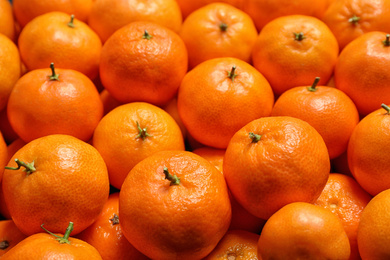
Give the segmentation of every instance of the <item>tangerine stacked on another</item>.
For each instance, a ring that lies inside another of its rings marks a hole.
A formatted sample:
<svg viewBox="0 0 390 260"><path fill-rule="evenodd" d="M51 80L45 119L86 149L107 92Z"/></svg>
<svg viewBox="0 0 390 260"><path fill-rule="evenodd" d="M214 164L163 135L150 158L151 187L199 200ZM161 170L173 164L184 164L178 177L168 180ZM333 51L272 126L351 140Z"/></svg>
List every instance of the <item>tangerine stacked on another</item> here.
<svg viewBox="0 0 390 260"><path fill-rule="evenodd" d="M262 73L269 82L276 96L280 95L285 91L293 87L300 86L310 85L315 77L320 77L319 84L325 85L332 76L339 52L337 40L325 23L315 17L302 15L290 15L281 17L275 19L266 24L260 32L252 51L253 66Z"/></svg>
<svg viewBox="0 0 390 260"><path fill-rule="evenodd" d="M265 220L254 216L241 206L232 195L229 191L232 210L232 217L230 225L228 230L244 230L253 233L260 233L261 230L265 222ZM206 159L218 169L223 174L223 160L225 153L225 149L218 149L210 147L201 147L193 150L192 152Z"/></svg>
<svg viewBox="0 0 390 260"><path fill-rule="evenodd" d="M45 0L14 0L12 1L15 18L22 28L29 22L38 16L44 14L55 11L67 13L69 15L73 14L80 20L86 23L91 10L92 4L94 0L63 0L59 1Z"/></svg>
<svg viewBox="0 0 390 260"><path fill-rule="evenodd" d="M354 103L345 93L338 89L332 87L322 86L316 86L320 79L317 77L311 86L301 86L292 88L284 92L275 103L271 115L274 116L290 116L299 118L307 122L315 128L322 136L327 146L330 159L336 158L347 150L348 142L353 130L359 121L359 113Z"/></svg>
<svg viewBox="0 0 390 260"><path fill-rule="evenodd" d="M334 79L336 88L340 89L350 97L355 104L361 116L364 116L378 109L382 103L386 104L390 103L390 71L387 67L390 62L390 33L376 31L365 33L352 41L342 50L340 54L334 70Z"/></svg>
<svg viewBox="0 0 390 260"><path fill-rule="evenodd" d="M96 248L104 260L111 260L115 259L122 260L147 260L149 259L133 247L124 236L121 228L118 209L119 205L119 192L115 192L110 194L110 195L104 206L102 211L93 224L77 235L75 237L84 241Z"/></svg>
<svg viewBox="0 0 390 260"><path fill-rule="evenodd" d="M207 160L191 152L185 151L163 151L152 155L143 160L132 169L126 178L121 189L119 199L119 216L124 235L134 247L151 259L182 259L195 260L204 258L215 248L227 231L231 220L231 207L226 183L222 174Z"/></svg>
<svg viewBox="0 0 390 260"><path fill-rule="evenodd" d="M196 10L204 6L215 2L219 2L226 3L239 9L242 5L242 0L199 0L195 1L181 0L176 0L179 5L180 8L184 19Z"/></svg>
<svg viewBox="0 0 390 260"><path fill-rule="evenodd" d="M331 212L325 209L310 203L302 202L294 202L283 207L270 217L266 223L263 229L258 242L258 252L261 259L329 259L348 260L350 256L350 247L347 235L339 218Z"/></svg>
<svg viewBox="0 0 390 260"><path fill-rule="evenodd" d="M50 12L39 16L28 23L22 30L18 39L18 44L21 58L26 66L28 70L46 68L51 62L55 63L58 68L77 70L92 79L98 77L100 57L102 46L102 42L96 33L85 23L79 20L77 16L70 15L63 12Z"/></svg>
<svg viewBox="0 0 390 260"><path fill-rule="evenodd" d="M153 22L141 21L137 21L129 24L117 30L105 43L102 50L100 65L100 77L103 85L115 99L123 103L138 101L148 102L155 105L164 105L174 98L182 80L187 71L188 65L188 57L187 50L183 41L176 33L166 27Z"/></svg>
<svg viewBox="0 0 390 260"><path fill-rule="evenodd" d="M19 137L28 142L39 137L52 134L66 134L74 136L84 141L88 141L92 136L95 128L98 124L103 115L103 105L98 92L92 81L85 75L75 70L67 69L56 69L53 64L47 64L48 69L39 69L33 70L25 74L18 80L13 88L7 104L7 112L10 124Z"/></svg>
<svg viewBox="0 0 390 260"><path fill-rule="evenodd" d="M103 42L106 42L109 37L116 31L122 27L134 21L146 21L153 22L170 29L177 33L180 31L182 20L182 15L178 3L174 0L150 0L146 1L140 0L94 0L88 20L89 25L100 37Z"/></svg>
<svg viewBox="0 0 390 260"><path fill-rule="evenodd" d="M250 15L254 21L258 30L261 31L266 24L275 19L283 16L296 15L296 14L310 16L315 17L321 19L323 15L326 10L328 4L328 0L317 0L314 2L310 0L296 0L292 1L288 0L274 0L270 1L258 0L243 0L241 5L241 9Z"/></svg>
<svg viewBox="0 0 390 260"><path fill-rule="evenodd" d="M159 151L168 150L184 150L185 148L183 137L180 128L172 117L167 112L160 108L149 103L143 102L133 102L118 106L103 117L98 124L95 130L92 141L93 146L97 149L104 159L107 165L111 185L120 189L124 180L132 168L143 159Z"/></svg>
<svg viewBox="0 0 390 260"><path fill-rule="evenodd" d="M339 44L341 50L350 42L360 36L368 32L375 31L382 31L386 32L389 30L390 16L389 17L390 9L390 2L386 0L345 0L341 1L334 1L329 6L322 19L328 26L335 36Z"/></svg>
<svg viewBox="0 0 390 260"><path fill-rule="evenodd" d="M177 99L178 111L181 119L189 134L196 140L202 144L216 148L225 149L234 133L246 124L255 119L270 115L274 101L273 92L268 82L263 75L256 70L253 66L237 58L223 57L205 61L187 73L181 83L179 90Z"/></svg>
<svg viewBox="0 0 390 260"><path fill-rule="evenodd" d="M21 241L27 237L27 236L20 231L15 224L13 220L9 219L7 220L1 220L0 223L0 257L1 257L5 254L12 248L18 244Z"/></svg>
<svg viewBox="0 0 390 260"><path fill-rule="evenodd" d="M70 237L71 233L73 230L73 222L70 222L63 235L58 232L55 234L51 232L42 226L45 230L45 231L31 235L21 241L7 252L2 258L6 260L20 259L24 259L27 257L32 260L38 260L47 259L52 257L57 258L59 257L63 259L79 259L102 260L102 258L97 250L89 244L76 238ZM46 231L48 233L42 233Z"/></svg>
<svg viewBox="0 0 390 260"><path fill-rule="evenodd" d="M382 103L382 107L371 113L362 119L355 128L350 138L347 153L349 167L353 176L363 189L373 196L386 189L390 189L390 161L387 155L384 151L389 147L390 143L389 135L390 135L390 107Z"/></svg>
<svg viewBox="0 0 390 260"><path fill-rule="evenodd" d="M258 218L267 219L279 209L289 203L302 201L312 203L317 200L326 184L330 169L330 161L325 142L319 133L308 123L300 119L286 116L265 117L251 121L235 133L231 139L225 153L223 164L224 175L230 191L237 201L247 210Z"/></svg>
<svg viewBox="0 0 390 260"><path fill-rule="evenodd" d="M16 39L16 34L13 10L12 6L8 0L1 0L0 3L0 33L6 36L13 41Z"/></svg>
<svg viewBox="0 0 390 260"><path fill-rule="evenodd" d="M74 234L79 233L93 223L100 213L109 195L109 179L106 165L100 154L93 146L70 135L48 135L29 142L17 151L9 162L3 176L2 185L5 201L10 214L16 225L24 234L29 235L42 232L41 224L56 233L67 228L70 219L74 224Z"/></svg>
<svg viewBox="0 0 390 260"><path fill-rule="evenodd" d="M255 260L259 259L257 252L257 246L259 238L258 234L243 230L229 230L220 241L214 249L204 260L221 260L240 259L244 260L246 259Z"/></svg>
<svg viewBox="0 0 390 260"><path fill-rule="evenodd" d="M390 220L390 189L387 189L374 196L366 206L362 212L358 228L357 238L358 248L362 259L373 259L377 260L388 259L390 252L389 244L390 242L390 229L388 224Z"/></svg>
<svg viewBox="0 0 390 260"><path fill-rule="evenodd" d="M360 260L357 242L358 225L359 225L362 212L372 197L352 178L343 174L331 173L326 185L317 201L314 204L329 210L339 217L349 239L351 250L350 260Z"/></svg>
<svg viewBox="0 0 390 260"><path fill-rule="evenodd" d="M242 60L246 62L251 62L251 52L258 34L255 26L249 15L242 11L228 4L222 3L212 3L196 10L189 15L184 21L179 34L185 43L188 50L189 60L189 68L193 68L202 62L213 58L224 57L234 57Z"/></svg>
<svg viewBox="0 0 390 260"><path fill-rule="evenodd" d="M11 92L16 82L21 76L21 62L20 57L19 50L16 44L10 39L6 36L0 33L0 110L4 110L7 105L8 99Z"/></svg>

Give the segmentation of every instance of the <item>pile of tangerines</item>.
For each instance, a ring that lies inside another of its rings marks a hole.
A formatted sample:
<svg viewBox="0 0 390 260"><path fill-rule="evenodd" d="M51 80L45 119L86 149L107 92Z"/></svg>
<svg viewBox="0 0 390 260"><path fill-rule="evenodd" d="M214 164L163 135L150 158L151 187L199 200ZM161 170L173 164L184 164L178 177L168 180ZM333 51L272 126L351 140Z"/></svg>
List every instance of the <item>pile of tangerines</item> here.
<svg viewBox="0 0 390 260"><path fill-rule="evenodd" d="M229 259L389 259L390 251L390 159L387 152L390 141L390 0L272 0L201 0L61 0L0 0L0 245L0 259Z"/></svg>

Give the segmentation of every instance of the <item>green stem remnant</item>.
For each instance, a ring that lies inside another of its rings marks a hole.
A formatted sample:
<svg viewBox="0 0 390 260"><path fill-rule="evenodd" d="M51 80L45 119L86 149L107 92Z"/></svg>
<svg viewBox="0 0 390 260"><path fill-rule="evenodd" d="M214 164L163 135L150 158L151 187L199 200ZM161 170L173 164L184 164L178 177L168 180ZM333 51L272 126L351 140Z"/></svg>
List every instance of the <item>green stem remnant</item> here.
<svg viewBox="0 0 390 260"><path fill-rule="evenodd" d="M67 23L68 26L72 28L74 28L75 27L74 22L74 15L73 14L69 17L71 18L70 22Z"/></svg>
<svg viewBox="0 0 390 260"><path fill-rule="evenodd" d="M312 92L318 91L317 90L317 88L316 88L318 84L319 80L320 82L320 77L316 77L312 85L313 86L308 87L307 89Z"/></svg>
<svg viewBox="0 0 390 260"><path fill-rule="evenodd" d="M165 178L165 179L169 180L171 183L170 182L171 187L173 185L179 185L180 183L180 178L175 175L171 175L169 172L167 167L164 167L163 172L164 170Z"/></svg>
<svg viewBox="0 0 390 260"><path fill-rule="evenodd" d="M153 36L149 34L147 30L144 30L144 33L142 37L144 39L150 40Z"/></svg>
<svg viewBox="0 0 390 260"><path fill-rule="evenodd" d="M236 67L235 65L233 66L232 67L231 71L228 72L228 76L227 77L231 79L233 83L234 81L234 80L237 75L235 72L236 71Z"/></svg>
<svg viewBox="0 0 390 260"><path fill-rule="evenodd" d="M226 32L227 31L228 25L225 23L221 23L219 26L219 27L222 32Z"/></svg>
<svg viewBox="0 0 390 260"><path fill-rule="evenodd" d="M249 138L252 139L252 143L258 143L256 142L260 141L261 137L261 135L255 134L252 132L249 133Z"/></svg>
<svg viewBox="0 0 390 260"><path fill-rule="evenodd" d="M384 46L390 46L390 34L387 34L386 37L387 38L383 41L382 42Z"/></svg>
<svg viewBox="0 0 390 260"><path fill-rule="evenodd" d="M352 17L348 19L348 22L354 25L356 25L359 21L360 19L361 18L355 15L352 16Z"/></svg>
<svg viewBox="0 0 390 260"><path fill-rule="evenodd" d="M9 242L6 240L4 240L0 242L0 250L6 250L9 246Z"/></svg>
<svg viewBox="0 0 390 260"><path fill-rule="evenodd" d="M142 140L145 140L146 137L152 137L152 135L151 135L147 132L147 128L141 128L138 121L136 121L137 127L139 132L138 135L134 138L138 139L136 138L142 138Z"/></svg>
<svg viewBox="0 0 390 260"><path fill-rule="evenodd" d="M30 163L26 163L16 158L15 161L17 163L18 167L10 167L6 166L5 169L12 170L18 170L22 167L26 168L22 171L25 171L27 174L28 175L36 171L36 169L34 165L34 161L33 161Z"/></svg>
<svg viewBox="0 0 390 260"><path fill-rule="evenodd" d="M73 222L69 222L69 224L67 228L63 237L60 236L53 233L49 231L45 228L43 226L44 224L41 225L41 228L51 235L53 235L60 244L64 244L65 243L70 244L69 238L70 234L73 230Z"/></svg>
<svg viewBox="0 0 390 260"><path fill-rule="evenodd" d="M53 62L50 64L51 72L52 70L52 75L49 75L49 80L53 81L55 80L59 81L59 74L56 74L55 71L54 63Z"/></svg>
<svg viewBox="0 0 390 260"><path fill-rule="evenodd" d="M390 114L390 107L383 103L382 102L381 107L384 108L386 110L387 114Z"/></svg>
<svg viewBox="0 0 390 260"><path fill-rule="evenodd" d="M298 32L300 33L294 33L295 39L295 40L300 41L301 41L307 37L305 36L304 36L303 32Z"/></svg>

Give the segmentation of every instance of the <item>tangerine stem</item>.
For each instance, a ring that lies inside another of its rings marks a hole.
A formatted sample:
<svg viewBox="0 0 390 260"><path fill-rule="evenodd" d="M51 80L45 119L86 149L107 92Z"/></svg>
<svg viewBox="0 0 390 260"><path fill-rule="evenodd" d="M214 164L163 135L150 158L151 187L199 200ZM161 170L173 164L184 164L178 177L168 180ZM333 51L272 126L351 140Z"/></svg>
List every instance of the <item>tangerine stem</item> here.
<svg viewBox="0 0 390 260"><path fill-rule="evenodd" d="M228 25L225 23L221 23L219 26L219 27L222 32L226 32L227 31Z"/></svg>
<svg viewBox="0 0 390 260"><path fill-rule="evenodd" d="M249 135L250 139L252 139L252 143L258 143L256 142L260 141L261 137L261 135L256 134L252 132L250 132Z"/></svg>
<svg viewBox="0 0 390 260"><path fill-rule="evenodd" d="M70 234L73 230L74 225L73 222L69 222L69 224L67 228L63 237L63 239L66 239L68 243L70 243L69 240Z"/></svg>
<svg viewBox="0 0 390 260"><path fill-rule="evenodd" d="M8 248L9 246L9 242L6 240L4 240L0 242L0 250L4 250Z"/></svg>
<svg viewBox="0 0 390 260"><path fill-rule="evenodd" d="M138 134L135 138L137 139L138 138L142 138L142 140L145 140L146 137L152 137L152 135L151 135L147 132L147 128L145 127L146 128L141 128L137 120L136 122L139 133Z"/></svg>
<svg viewBox="0 0 390 260"><path fill-rule="evenodd" d="M383 46L390 46L390 34L387 34L386 37L387 38L383 41L381 42L385 45Z"/></svg>
<svg viewBox="0 0 390 260"><path fill-rule="evenodd" d="M144 39L150 40L153 36L149 34L147 30L145 28L144 33L142 37Z"/></svg>
<svg viewBox="0 0 390 260"><path fill-rule="evenodd" d="M179 185L180 183L180 178L175 175L170 174L167 167L164 167L163 171L165 175L165 179L168 179L171 183L170 182L171 187L173 185Z"/></svg>
<svg viewBox="0 0 390 260"><path fill-rule="evenodd" d="M55 71L54 63L53 62L50 64L51 72L52 70L52 75L49 75L49 80L55 80L59 81L59 74L56 74Z"/></svg>
<svg viewBox="0 0 390 260"><path fill-rule="evenodd" d="M359 17L354 14L351 18L348 19L348 22L353 24L354 25L355 25L359 22L360 18L361 17Z"/></svg>
<svg viewBox="0 0 390 260"><path fill-rule="evenodd" d="M381 107L384 108L386 110L387 114L390 114L390 107L383 103L382 102Z"/></svg>
<svg viewBox="0 0 390 260"><path fill-rule="evenodd" d="M228 76L226 76L232 80L232 82L234 82L234 80L237 75L235 72L236 71L236 67L237 66L233 65L231 71L228 72Z"/></svg>
<svg viewBox="0 0 390 260"><path fill-rule="evenodd" d="M306 38L306 36L304 36L303 32L298 32L300 33L294 33L295 39L295 40L300 41Z"/></svg>
<svg viewBox="0 0 390 260"><path fill-rule="evenodd" d="M318 84L319 80L320 82L320 77L316 77L313 83L310 87L306 88L310 91L313 92L317 91L317 88L316 88Z"/></svg>
<svg viewBox="0 0 390 260"><path fill-rule="evenodd" d="M41 228L51 235L57 238L56 239L60 244L64 244L65 243L70 244L69 238L70 236L70 234L73 230L73 222L69 222L69 224L65 232L63 237L62 237L51 232L42 226L45 224L43 224L42 223Z"/></svg>
<svg viewBox="0 0 390 260"><path fill-rule="evenodd" d="M71 18L70 22L67 23L68 26L72 28L74 28L75 27L74 22L74 15L73 14L69 17Z"/></svg>
<svg viewBox="0 0 390 260"><path fill-rule="evenodd" d="M18 166L19 167L13 167L5 166L5 169L12 170L18 170L22 167L25 167L24 171L28 174L30 174L36 171L36 169L34 165L34 161L33 161L30 163L26 163L16 158L15 161Z"/></svg>

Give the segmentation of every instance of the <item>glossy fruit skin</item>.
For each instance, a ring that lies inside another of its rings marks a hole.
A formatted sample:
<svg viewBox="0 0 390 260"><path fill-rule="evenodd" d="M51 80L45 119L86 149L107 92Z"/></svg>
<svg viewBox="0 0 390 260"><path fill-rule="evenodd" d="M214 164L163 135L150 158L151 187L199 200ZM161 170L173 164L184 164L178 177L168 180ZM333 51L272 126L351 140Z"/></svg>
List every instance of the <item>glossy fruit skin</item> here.
<svg viewBox="0 0 390 260"><path fill-rule="evenodd" d="M244 230L249 232L259 234L266 220L254 216L241 206L232 195L229 190L229 194L232 210L232 216L229 228L229 230ZM193 153L197 154L206 159L218 169L223 174L223 160L225 153L225 149L218 149L210 147L205 146L197 148L192 151Z"/></svg>
<svg viewBox="0 0 390 260"><path fill-rule="evenodd" d="M17 46L14 42L4 35L0 33L0 110L4 110L7 105L8 99L13 87L18 79L21 77L21 65L19 51Z"/></svg>
<svg viewBox="0 0 390 260"><path fill-rule="evenodd" d="M386 189L372 198L363 211L361 217L358 229L357 238L359 251L362 259L386 259L390 255L389 246L388 248L390 230L387 224L390 219L390 189Z"/></svg>
<svg viewBox="0 0 390 260"><path fill-rule="evenodd" d="M390 60L390 47L384 44L387 33L376 31L366 33L349 43L340 53L334 72L335 86L347 94L354 102L361 116L364 116L378 109L382 103L388 104L390 101L389 87L390 73L386 67Z"/></svg>
<svg viewBox="0 0 390 260"><path fill-rule="evenodd" d="M180 83L187 71L188 65L188 57L187 50L183 41L177 34L167 28L155 23L143 21L133 22L117 30L104 45L101 53L100 70L100 75L102 83L114 98L124 103L140 101L147 102L156 105L163 105L169 102L176 94ZM150 36L145 36L145 29Z"/></svg>
<svg viewBox="0 0 390 260"><path fill-rule="evenodd" d="M106 42L109 37L116 31L122 27L134 21L147 21L157 23L177 33L179 32L182 24L182 15L179 7L175 0L155 0L146 2L141 0L118 0L114 2L110 0L94 0L88 20L89 25L100 37L103 42Z"/></svg>
<svg viewBox="0 0 390 260"><path fill-rule="evenodd" d="M176 121L176 122L179 126L182 133L184 139L188 138L187 137L187 130L184 125L182 121L178 112L177 101L177 97L175 97L164 106L161 107Z"/></svg>
<svg viewBox="0 0 390 260"><path fill-rule="evenodd" d="M390 115L385 109L381 108L363 118L354 129L350 139L347 152L348 160L348 164L353 176L363 189L364 189L373 196L377 195L380 192L390 188L390 184L389 171L390 163L385 153L382 152L390 145L389 135L390 119Z"/></svg>
<svg viewBox="0 0 390 260"><path fill-rule="evenodd" d="M103 105L98 92L92 81L86 76L78 71L66 69L55 69L55 73L59 75L59 80L49 80L52 73L51 68L34 70L23 75L17 82L13 88L7 106L7 113L12 127L19 137L28 142L40 137L51 134L65 134L74 136L84 141L88 141L92 136L94 130L103 115Z"/></svg>
<svg viewBox="0 0 390 260"><path fill-rule="evenodd" d="M354 128L360 120L358 111L352 100L343 92L335 88L323 86L316 86L314 89L309 86L303 86L299 87L295 87L284 92L275 103L271 115L274 116L290 116L299 118L307 122L315 128L321 135L326 143L330 159L336 158L347 150L348 142Z"/></svg>
<svg viewBox="0 0 390 260"><path fill-rule="evenodd" d="M320 196L314 204L324 208L339 216L350 242L351 250L350 260L355 259L361 259L359 255L357 241L357 233L361 215L363 210L372 198L352 177L343 174L335 173L331 173L325 187Z"/></svg>
<svg viewBox="0 0 390 260"><path fill-rule="evenodd" d="M183 137L179 127L173 118L161 108L145 102L132 102L117 107L102 118L95 130L92 141L93 146L97 149L104 159L107 165L111 185L120 189L126 177L131 169L142 160L151 155L157 152L165 150L184 150L185 148ZM146 129L149 136L142 137L138 128L137 121L141 129Z"/></svg>
<svg viewBox="0 0 390 260"><path fill-rule="evenodd" d="M375 31L381 31L385 32L388 31L390 20L389 14L390 10L390 5L389 1L383 0L372 1L370 0L345 0L343 1L333 1L324 14L322 19L332 31L338 41L340 49L341 50L352 41L358 37L368 32Z"/></svg>
<svg viewBox="0 0 390 260"><path fill-rule="evenodd" d="M68 25L71 20L71 15L63 12L51 12L42 15L36 18L23 28L18 39L18 44L21 58L28 70L47 68L53 62L57 68L77 70L92 79L98 77L100 57L102 46L102 42L96 33L85 23L79 20L75 17L72 22L72 26Z"/></svg>
<svg viewBox="0 0 390 260"><path fill-rule="evenodd" d="M60 244L53 235L46 233L37 233L26 238L19 243L1 258L6 260L19 259L24 259L27 257L32 260L66 259L82 260L83 259L100 260L102 259L99 253L94 247L83 241L75 238L69 238L70 244L64 243ZM61 235L60 233L55 235Z"/></svg>
<svg viewBox="0 0 390 260"><path fill-rule="evenodd" d="M348 260L350 255L350 247L348 238L338 217L329 211L313 204L302 202L294 202L283 207L278 211L268 220L263 229L258 242L258 252L262 260L271 259L341 259Z"/></svg>
<svg viewBox="0 0 390 260"><path fill-rule="evenodd" d="M250 16L241 10L225 3L212 3L198 9L189 15L184 21L179 34L185 43L188 51L189 61L189 69L193 68L202 62L213 58L226 57L232 57L237 58L249 63L251 62L251 52L258 34L255 26Z"/></svg>
<svg viewBox="0 0 390 260"><path fill-rule="evenodd" d="M224 57L209 60L202 63L192 70L188 72L181 83L178 94L178 112L183 123L191 136L199 142L205 145L221 149L225 149L234 133L246 124L255 119L270 115L274 101L273 93L269 83L262 74L249 64L236 58ZM236 76L232 79L228 76L234 66Z"/></svg>
<svg viewBox="0 0 390 260"><path fill-rule="evenodd" d="M312 16L320 19L323 15L326 9L327 4L327 0L319 0L314 2L306 0L295 0L297 1L281 0L268 1L258 0L244 0L242 2L241 9L250 15L254 21L258 30L261 31L266 24L273 20L282 16L293 15L301 15Z"/></svg>
<svg viewBox="0 0 390 260"><path fill-rule="evenodd" d="M0 33L8 37L10 40L14 41L16 38L16 34L13 10L12 6L8 0L1 0L0 3Z"/></svg>
<svg viewBox="0 0 390 260"><path fill-rule="evenodd" d="M115 99L107 90L108 89L103 89L100 93L100 97L102 101L104 109L104 111L103 115L105 115L109 112L115 108L120 105L123 105L123 103Z"/></svg>
<svg viewBox="0 0 390 260"><path fill-rule="evenodd" d="M70 15L73 14L78 19L84 22L86 22L92 6L93 0L64 0L60 1L42 0L13 0L12 3L15 16L16 19L22 28L29 22L38 16L50 12L57 11L64 12Z"/></svg>
<svg viewBox="0 0 390 260"><path fill-rule="evenodd" d="M237 229L239 230L230 230L226 232L226 233L215 248L204 260L223 260L231 258L232 259L247 259L256 260L258 259L257 250L257 246L259 235L251 232Z"/></svg>
<svg viewBox="0 0 390 260"><path fill-rule="evenodd" d="M120 192L119 203L119 215L124 235L137 249L152 259L201 259L211 252L228 229L231 217L231 208L226 184L222 174L211 164L205 159L193 153L186 151L163 151L150 156L139 163L131 170L124 183ZM167 167L171 175L175 175L181 180L179 185L170 185L170 181L164 178L164 167Z"/></svg>
<svg viewBox="0 0 390 260"><path fill-rule="evenodd" d="M320 77L319 85L325 85L332 76L339 52L338 42L328 27L321 20L311 16L299 15L290 15L277 18L266 24L259 34L252 51L252 58L254 67L262 73L269 82L276 96L280 95L285 91L293 87L311 85L315 77ZM303 39L298 38L301 32L303 35Z"/></svg>
<svg viewBox="0 0 390 260"><path fill-rule="evenodd" d="M7 219L9 220L1 220L0 223L0 257L1 257L5 254L12 248L18 244L21 241L27 237L25 234L24 234L19 230L11 219Z"/></svg>
<svg viewBox="0 0 390 260"><path fill-rule="evenodd" d="M5 161L5 165L6 165L15 153L27 143L22 140L22 139L19 138L7 145L7 157ZM11 220L12 218L10 214L4 199L4 195L1 183L0 186L0 215L4 218L8 220Z"/></svg>
<svg viewBox="0 0 390 260"><path fill-rule="evenodd" d="M0 133L0 182L1 182L4 170L4 168L6 165L8 161L8 152L7 145L5 141L1 132Z"/></svg>
<svg viewBox="0 0 390 260"><path fill-rule="evenodd" d="M278 210L287 204L299 201L312 203L318 198L328 179L330 168L330 162L326 145L318 132L306 122L300 119L286 116L265 117L252 121L240 129L232 138L226 150L223 165L225 179L232 194L243 207L258 218L267 219ZM253 143L250 133L261 136L259 141Z"/></svg>
<svg viewBox="0 0 390 260"><path fill-rule="evenodd" d="M240 8L242 4L242 0L202 0L194 1L180 0L176 0L180 7L183 17L185 20L187 16L196 10L202 7L215 2L219 2L226 3L233 6L237 8Z"/></svg>
<svg viewBox="0 0 390 260"><path fill-rule="evenodd" d="M119 259L126 260L145 260L149 259L134 248L124 236L121 229L118 209L119 205L119 191L114 193L111 193L103 208L101 213L93 224L76 236L76 238L83 240L97 249L102 257L103 260Z"/></svg>
<svg viewBox="0 0 390 260"><path fill-rule="evenodd" d="M109 182L106 164L101 156L94 147L74 137L67 135L49 135L31 141L16 152L7 166L16 167L15 159L28 163L34 162L35 172L29 173L22 167L18 170L5 169L2 184L4 198L11 216L18 228L26 235L31 235L42 231L41 226L42 222L49 229L55 232L60 232L66 229L71 218L74 223L73 235L77 234L93 223L100 212L109 194Z"/></svg>

